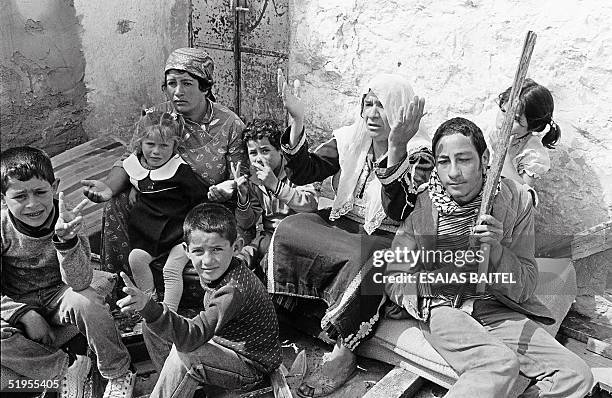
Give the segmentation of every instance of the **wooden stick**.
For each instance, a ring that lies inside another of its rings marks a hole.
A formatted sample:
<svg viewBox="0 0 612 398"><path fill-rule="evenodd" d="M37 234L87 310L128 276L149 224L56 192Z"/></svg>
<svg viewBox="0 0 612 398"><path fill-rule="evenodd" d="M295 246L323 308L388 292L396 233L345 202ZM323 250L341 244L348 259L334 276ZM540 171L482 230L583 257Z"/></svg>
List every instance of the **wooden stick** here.
<svg viewBox="0 0 612 398"><path fill-rule="evenodd" d="M293 398L292 394L288 385L286 381L285 376L286 368L284 373L279 366L275 371L270 374L270 380L272 385L275 398Z"/></svg>
<svg viewBox="0 0 612 398"><path fill-rule="evenodd" d="M492 163L487 175L486 183L483 189L482 203L480 208L479 217L486 214L490 214L492 207L495 194L504 164L506 154L511 141L511 134L514 121L514 117L519 103L519 97L525 77L527 72L537 36L533 31L529 31L526 36L518 67L515 74L514 79L507 104L508 106L500 133L498 137L500 141L494 149L494 153ZM481 249L483 252L483 261L479 263L478 268L479 275L488 273L490 246L489 244L482 244ZM477 293L484 293L486 284L483 281L477 284Z"/></svg>

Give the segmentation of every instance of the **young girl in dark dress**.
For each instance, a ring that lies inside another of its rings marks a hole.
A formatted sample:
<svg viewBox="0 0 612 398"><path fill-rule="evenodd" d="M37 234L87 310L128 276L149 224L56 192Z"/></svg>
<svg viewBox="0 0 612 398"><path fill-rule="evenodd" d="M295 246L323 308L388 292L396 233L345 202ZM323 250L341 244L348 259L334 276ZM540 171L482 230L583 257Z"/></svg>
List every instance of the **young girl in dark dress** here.
<svg viewBox="0 0 612 398"><path fill-rule="evenodd" d="M154 259L168 253L168 258L164 266L165 302L169 308L176 311L182 294L182 271L188 260L181 243L183 234L183 221L190 209L207 198L208 188L196 175L185 161L175 152L180 130L179 122L169 113L154 111L145 114L138 122L132 144L133 153L123 161L123 166L138 194L128 220L128 232L131 249L128 260L136 284L140 289L151 295L155 295L155 291L152 272L149 266Z"/></svg>

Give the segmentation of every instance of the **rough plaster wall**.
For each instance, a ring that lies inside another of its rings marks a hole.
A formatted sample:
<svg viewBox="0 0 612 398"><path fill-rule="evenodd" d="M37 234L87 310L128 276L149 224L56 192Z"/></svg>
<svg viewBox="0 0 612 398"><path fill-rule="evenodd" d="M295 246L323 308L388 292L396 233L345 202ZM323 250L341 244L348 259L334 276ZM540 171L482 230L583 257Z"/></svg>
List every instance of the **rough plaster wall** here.
<svg viewBox="0 0 612 398"><path fill-rule="evenodd" d="M53 155L84 141L85 135L82 125L86 115L85 88L83 81L85 62L81 49L80 26L70 1L64 0L4 0L0 17L0 124L2 149L23 145L32 145L40 147Z"/></svg>
<svg viewBox="0 0 612 398"><path fill-rule="evenodd" d="M562 142L551 153L553 168L537 186L542 202L536 221L541 243L559 238L554 236L573 233L606 220L612 213L612 76L612 29L608 23L612 18L612 2L596 0L573 1L467 0L436 1L432 0L377 1L361 0L293 0L290 4L291 33L289 71L290 77L302 79L303 97L307 107L307 127L317 142L329 137L331 130L351 121L357 108L357 90L376 72L395 72L405 75L413 82L416 93L426 97L428 114L422 122L431 134L442 121L455 116L468 117L483 126L494 121L497 110L494 100L512 81L526 32L534 29L538 36L528 75L551 89L555 98L555 119L562 128Z"/></svg>
<svg viewBox="0 0 612 398"><path fill-rule="evenodd" d="M85 127L90 137L113 134L127 139L131 137L133 124L139 116L142 105L150 106L165 100L160 89L165 61L170 52L179 47L186 47L188 42L189 0L133 0L129 1L109 0L101 1L75 0L74 4L82 25L82 36L83 50L87 63L85 70L85 82L88 90L87 99L90 112L86 120Z"/></svg>

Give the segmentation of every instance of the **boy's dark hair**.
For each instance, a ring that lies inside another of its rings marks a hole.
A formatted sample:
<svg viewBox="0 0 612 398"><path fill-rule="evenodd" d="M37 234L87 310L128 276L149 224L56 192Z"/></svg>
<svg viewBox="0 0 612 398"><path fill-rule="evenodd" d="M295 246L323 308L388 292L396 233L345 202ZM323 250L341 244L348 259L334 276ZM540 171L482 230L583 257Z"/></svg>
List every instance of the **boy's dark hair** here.
<svg viewBox="0 0 612 398"><path fill-rule="evenodd" d="M549 131L542 137L541 141L544 146L550 149L554 148L561 135L560 127L552 121L554 109L554 101L551 93L546 87L541 85L529 78L525 79L519 95L519 103L517 113L520 115L524 113L527 121L527 131L541 132L549 125ZM508 100L510 95L511 87L498 95L498 101L501 109Z"/></svg>
<svg viewBox="0 0 612 398"><path fill-rule="evenodd" d="M226 207L220 204L208 203L204 203L196 206L186 216L183 227L184 237L185 242L189 243L191 233L195 230L200 230L209 233L217 233L227 240L232 244L237 240L237 230L235 217L233 213L229 211Z"/></svg>
<svg viewBox="0 0 612 398"><path fill-rule="evenodd" d="M26 146L10 148L4 151L0 155L0 159L1 191L4 196L8 188L8 183L9 177L21 181L27 181L33 178L38 178L53 184L55 180L53 167L50 159L44 151L31 147Z"/></svg>
<svg viewBox="0 0 612 398"><path fill-rule="evenodd" d="M278 124L273 119L255 119L248 123L243 131L243 141L246 143L252 140L260 140L267 137L271 145L278 150L280 150L280 140L282 133L282 131Z"/></svg>
<svg viewBox="0 0 612 398"><path fill-rule="evenodd" d="M479 157L482 157L487 147L482 131L476 124L467 119L459 117L455 117L444 122L437 129L432 140L432 147L434 158L436 155L436 148L437 144L442 137L457 134L461 134L469 138L477 151Z"/></svg>

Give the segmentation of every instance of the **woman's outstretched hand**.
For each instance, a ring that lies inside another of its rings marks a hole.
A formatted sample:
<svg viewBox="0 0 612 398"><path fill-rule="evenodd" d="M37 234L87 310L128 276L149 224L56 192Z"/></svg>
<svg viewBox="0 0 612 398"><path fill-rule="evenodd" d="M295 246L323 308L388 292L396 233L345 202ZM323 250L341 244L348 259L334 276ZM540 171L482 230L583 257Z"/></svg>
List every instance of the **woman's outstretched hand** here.
<svg viewBox="0 0 612 398"><path fill-rule="evenodd" d="M80 185L83 185L83 194L90 200L94 202L98 203L110 200L113 196L113 192L109 186L105 182L98 180L82 180Z"/></svg>
<svg viewBox="0 0 612 398"><path fill-rule="evenodd" d="M215 185L210 187L208 193L208 200L212 202L224 202L230 199L233 195L235 191L236 187L236 183L232 178L231 180L227 180Z"/></svg>
<svg viewBox="0 0 612 398"><path fill-rule="evenodd" d="M415 136L419 129L420 121L424 114L425 99L415 96L409 105L407 110L402 106L399 110L399 114L398 118L391 127L390 133L388 139L388 168L400 162L402 158L406 155L407 147L407 143Z"/></svg>
<svg viewBox="0 0 612 398"><path fill-rule="evenodd" d="M392 125L388 140L389 146L405 146L410 140L418 132L420 121L424 114L425 99L415 96L409 105L407 110L402 106L399 110L399 116L397 121Z"/></svg>

